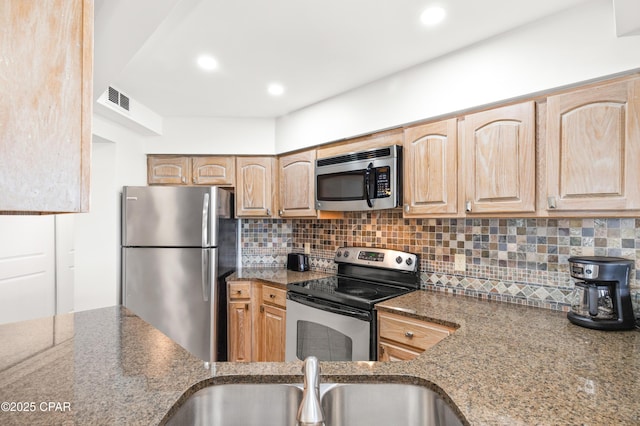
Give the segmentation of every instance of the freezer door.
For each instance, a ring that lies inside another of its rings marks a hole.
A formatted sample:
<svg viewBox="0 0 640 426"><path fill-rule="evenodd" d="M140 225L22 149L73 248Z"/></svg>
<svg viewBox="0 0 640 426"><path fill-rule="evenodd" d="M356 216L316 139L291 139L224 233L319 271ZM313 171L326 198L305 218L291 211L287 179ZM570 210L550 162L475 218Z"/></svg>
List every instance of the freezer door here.
<svg viewBox="0 0 640 426"><path fill-rule="evenodd" d="M123 305L155 327L196 356L208 362L219 360L226 352L226 319L225 286L216 282L217 272L217 249L181 248L123 248Z"/></svg>
<svg viewBox="0 0 640 426"><path fill-rule="evenodd" d="M218 218L229 217L231 210L231 196L228 190L212 187L162 187L158 186L140 187L123 187L122 214L123 221L122 230L122 245L129 247L212 247L217 245L217 230Z"/></svg>

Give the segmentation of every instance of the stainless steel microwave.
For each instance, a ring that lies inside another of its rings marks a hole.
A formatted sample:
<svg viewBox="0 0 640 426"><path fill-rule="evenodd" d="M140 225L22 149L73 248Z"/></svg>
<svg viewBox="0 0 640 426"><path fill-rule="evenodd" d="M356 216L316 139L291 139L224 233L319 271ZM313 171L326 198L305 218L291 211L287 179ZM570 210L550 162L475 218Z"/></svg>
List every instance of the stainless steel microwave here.
<svg viewBox="0 0 640 426"><path fill-rule="evenodd" d="M316 159L315 181L316 208L320 210L337 211L359 211L389 209L402 206L402 148L399 144L385 147L320 159Z"/></svg>

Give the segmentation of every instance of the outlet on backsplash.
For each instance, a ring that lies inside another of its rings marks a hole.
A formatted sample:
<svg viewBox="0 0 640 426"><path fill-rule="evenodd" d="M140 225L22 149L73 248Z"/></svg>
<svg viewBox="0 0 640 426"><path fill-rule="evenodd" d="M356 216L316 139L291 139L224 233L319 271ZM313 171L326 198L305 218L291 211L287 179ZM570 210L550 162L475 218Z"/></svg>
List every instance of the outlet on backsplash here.
<svg viewBox="0 0 640 426"><path fill-rule="evenodd" d="M464 272L466 269L466 256L463 254L455 254L455 263L454 267L455 271L459 271Z"/></svg>
<svg viewBox="0 0 640 426"><path fill-rule="evenodd" d="M310 254L311 250L310 249L310 244L309 242L305 242L304 245L304 253L306 254Z"/></svg>

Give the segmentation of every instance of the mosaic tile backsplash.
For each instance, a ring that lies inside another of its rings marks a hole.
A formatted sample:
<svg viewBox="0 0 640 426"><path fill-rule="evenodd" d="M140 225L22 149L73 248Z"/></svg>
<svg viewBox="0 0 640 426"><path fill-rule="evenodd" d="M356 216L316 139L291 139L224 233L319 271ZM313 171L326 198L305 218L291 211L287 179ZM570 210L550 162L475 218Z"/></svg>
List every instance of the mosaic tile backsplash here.
<svg viewBox="0 0 640 426"><path fill-rule="evenodd" d="M383 247L416 253L420 256L421 285L426 289L559 310L568 310L569 299L573 286L569 273L567 259L572 256L617 256L635 260L637 270L640 266L640 219L412 219L404 219L400 211L346 212L344 219L325 220L299 219L276 220L254 219L242 220L242 267L284 267L288 252L303 252L306 242L311 248L310 261L312 270L334 272L333 254L339 246ZM635 309L640 309L640 281L634 271L630 277ZM466 271L455 271L455 254L465 255Z"/></svg>

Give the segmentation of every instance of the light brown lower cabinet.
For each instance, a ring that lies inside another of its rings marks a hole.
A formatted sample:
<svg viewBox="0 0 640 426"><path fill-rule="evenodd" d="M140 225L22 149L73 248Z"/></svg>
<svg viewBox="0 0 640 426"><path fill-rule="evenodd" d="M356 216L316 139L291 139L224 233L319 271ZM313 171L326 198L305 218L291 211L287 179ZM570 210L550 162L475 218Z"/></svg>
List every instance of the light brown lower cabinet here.
<svg viewBox="0 0 640 426"><path fill-rule="evenodd" d="M378 361L396 361L413 359L451 334L455 328L439 324L437 324L401 315L378 311Z"/></svg>
<svg viewBox="0 0 640 426"><path fill-rule="evenodd" d="M228 283L228 360L234 362L248 362L252 361L281 362L285 360L286 314L286 290L257 281L233 281Z"/></svg>
<svg viewBox="0 0 640 426"><path fill-rule="evenodd" d="M234 362L253 362L252 340L253 336L252 327L253 318L251 306L251 282L238 281L228 283L228 360Z"/></svg>

